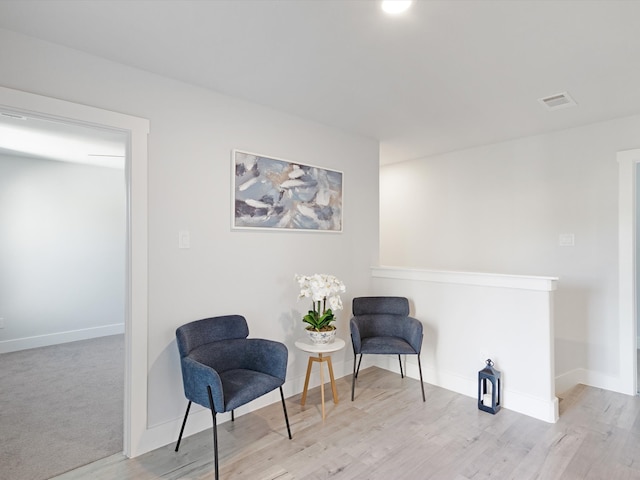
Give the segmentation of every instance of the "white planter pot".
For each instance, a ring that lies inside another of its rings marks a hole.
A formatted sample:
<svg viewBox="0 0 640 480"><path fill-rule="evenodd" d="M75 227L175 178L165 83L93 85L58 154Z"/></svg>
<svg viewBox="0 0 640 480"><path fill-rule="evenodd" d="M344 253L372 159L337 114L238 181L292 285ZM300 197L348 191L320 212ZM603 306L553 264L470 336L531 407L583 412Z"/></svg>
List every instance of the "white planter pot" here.
<svg viewBox="0 0 640 480"><path fill-rule="evenodd" d="M325 344L332 343L335 338L337 329L333 328L335 329L328 331L323 331L319 332L315 330L306 330L309 337L312 343L317 344Z"/></svg>

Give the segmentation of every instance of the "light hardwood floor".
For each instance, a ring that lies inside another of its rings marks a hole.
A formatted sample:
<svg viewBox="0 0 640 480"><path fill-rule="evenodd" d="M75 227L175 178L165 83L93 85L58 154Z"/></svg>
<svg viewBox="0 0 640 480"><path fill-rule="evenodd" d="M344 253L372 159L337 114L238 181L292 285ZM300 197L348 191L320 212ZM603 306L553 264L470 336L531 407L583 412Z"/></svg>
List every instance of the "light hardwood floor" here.
<svg viewBox="0 0 640 480"><path fill-rule="evenodd" d="M286 400L294 440L288 440L281 406L278 402L219 426L221 479L354 479L388 480L403 479L480 480L575 479L640 479L640 398L580 385L561 396L559 423L550 424L503 409L496 416L477 410L476 400L425 383L427 402L422 403L418 380L400 378L399 374L373 367L361 371L357 384L355 402L350 401L350 376L337 380L340 403L334 406L329 397L326 422L321 421L319 388L310 390L305 408L300 406L300 394ZM171 444L132 460L117 454L61 476L55 480L213 479L212 439L210 430L185 438L178 454Z"/></svg>

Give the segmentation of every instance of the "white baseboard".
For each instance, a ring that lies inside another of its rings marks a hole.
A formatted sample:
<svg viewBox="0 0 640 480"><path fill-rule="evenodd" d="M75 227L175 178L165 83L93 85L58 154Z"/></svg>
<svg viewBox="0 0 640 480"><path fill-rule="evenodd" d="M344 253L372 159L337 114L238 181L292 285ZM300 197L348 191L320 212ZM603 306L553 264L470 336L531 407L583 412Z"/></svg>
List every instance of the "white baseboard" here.
<svg viewBox="0 0 640 480"><path fill-rule="evenodd" d="M556 394L561 394L567 391L575 386L579 384L584 384L587 376L584 369L578 368L580 369L575 369L560 375L556 376L555 380L555 384Z"/></svg>
<svg viewBox="0 0 640 480"><path fill-rule="evenodd" d="M537 398L506 388L503 394L503 407L546 422L555 423L558 419L558 398L548 399ZM423 366L423 381L472 398L477 396L477 380ZM561 393L580 383L610 390L618 391L619 383L614 378L601 375L581 369L577 369L556 377L556 391ZM146 431L140 447L141 454L176 441L183 417L181 416L164 423L150 426ZM209 410L194 405L185 429L185 438L201 431L211 428L211 415ZM374 365L399 374L397 356L365 355L360 370ZM280 401L279 393L274 391L237 410L236 417ZM304 381L304 376L288 379L282 389L286 399L302 392ZM352 358L333 364L336 379L352 374L353 364ZM420 379L417 362L404 360L403 367L406 375L411 378ZM319 376L315 368L310 379L309 389L319 385ZM218 425L230 420L230 413L218 415ZM331 401L331 393L326 391L326 401ZM330 388L325 383L325 389ZM324 380L328 382L327 375Z"/></svg>
<svg viewBox="0 0 640 480"><path fill-rule="evenodd" d="M505 388L503 392L503 408L517 412L550 423L555 423L558 419L558 398L547 400ZM474 399L477 394L477 380L423 366L423 381ZM556 391L561 393L580 383L619 392L617 379L579 369L561 375L556 378ZM176 441L183 417L179 417L165 423L149 426L142 442L141 451L146 452ZM194 405L185 430L185 438L201 431L211 428L211 415L209 411ZM361 370L371 366L376 366L399 374L397 356L365 355L361 366ZM237 417L281 400L278 392L274 391L236 410ZM285 397L289 398L302 392L304 381L304 376L289 378L283 387ZM353 364L351 358L333 365L336 379L352 374ZM404 373L411 378L420 379L417 362L404 359L403 364ZM309 389L319 385L319 376L315 368L310 379ZM230 414L218 415L218 424L230 421ZM326 391L326 401L331 401L331 391ZM349 398L340 398L346 402ZM421 395L416 391L417 398ZM325 383L325 389L330 388ZM324 380L328 382L327 375Z"/></svg>
<svg viewBox="0 0 640 480"><path fill-rule="evenodd" d="M505 387L502 393L502 407L550 423L556 423L559 417L558 402L557 398L548 399L531 396ZM477 378L470 378L447 372L430 368L423 366L423 381L472 398L477 398ZM378 366L395 372L399 370L397 356L380 356ZM403 367L407 376L419 380L419 372L417 362L403 361Z"/></svg>
<svg viewBox="0 0 640 480"><path fill-rule="evenodd" d="M0 354L41 347L106 336L120 334L124 334L124 323L120 324L116 324L90 328L29 337L0 341Z"/></svg>
<svg viewBox="0 0 640 480"><path fill-rule="evenodd" d="M620 378L581 368L578 368L558 376L555 379L556 392L560 394L565 392L576 385L581 384L593 387L630 395L635 395L635 392L628 392Z"/></svg>
<svg viewBox="0 0 640 480"><path fill-rule="evenodd" d="M144 453L177 441L183 419L183 415L166 422L149 426L145 432L139 446L139 454ZM212 428L212 418L209 410L194 404L188 418L183 438L187 437L205 430ZM281 401L279 392L275 390L235 410L236 418L271 404ZM294 378L288 378L283 387L283 392L286 399L302 392L306 375ZM338 379L351 374L353 366L352 360L333 363L334 377ZM320 382L318 367L314 367L310 378L309 389L317 387ZM322 365L325 370L325 402L332 402L331 391L326 366ZM218 426L230 420L230 413L224 413L217 416ZM282 424L282 433L286 436L286 429L283 417ZM346 401L349 399L339 396L339 402ZM363 359L362 369L369 365ZM184 406L186 410L187 401L185 398ZM296 434L292 425L292 434Z"/></svg>
<svg viewBox="0 0 640 480"><path fill-rule="evenodd" d="M615 377L590 370L585 370L585 374L583 384L594 387L629 395L634 395L637 393L627 391L624 384L619 377Z"/></svg>

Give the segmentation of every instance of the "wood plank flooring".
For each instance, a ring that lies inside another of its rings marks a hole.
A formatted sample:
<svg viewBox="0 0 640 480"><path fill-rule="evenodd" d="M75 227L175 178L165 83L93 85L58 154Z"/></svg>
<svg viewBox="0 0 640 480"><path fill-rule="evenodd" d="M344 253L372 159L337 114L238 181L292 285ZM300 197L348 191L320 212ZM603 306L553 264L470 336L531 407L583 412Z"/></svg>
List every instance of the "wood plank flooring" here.
<svg viewBox="0 0 640 480"><path fill-rule="evenodd" d="M553 425L503 409L495 416L479 411L475 400L425 383L426 403L422 402L418 380L400 378L399 374L373 367L361 371L357 384L355 402L350 401L350 375L337 380L340 403L336 406L329 399L325 423L320 416L320 388L310 389L305 407L300 407L300 394L286 400L294 440L288 440L281 406L279 402L221 425L219 429L221 479L282 480L302 479L387 480L404 479L481 480L490 479L593 480L640 479L640 398L580 385L563 395L560 401L560 421ZM184 439L178 454L173 451L173 444L133 459L115 455L60 476L55 480L91 480L214 479L211 430Z"/></svg>

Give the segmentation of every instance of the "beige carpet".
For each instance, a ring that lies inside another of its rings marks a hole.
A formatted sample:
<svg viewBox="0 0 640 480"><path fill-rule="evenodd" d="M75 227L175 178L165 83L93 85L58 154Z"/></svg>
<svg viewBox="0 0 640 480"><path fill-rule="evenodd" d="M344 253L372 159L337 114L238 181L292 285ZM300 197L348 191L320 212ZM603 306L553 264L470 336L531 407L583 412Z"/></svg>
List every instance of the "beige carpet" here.
<svg viewBox="0 0 640 480"><path fill-rule="evenodd" d="M15 480L44 480L74 468L122 451L123 439L124 341L123 335L111 336L4 354L0 355L0 478Z"/></svg>

